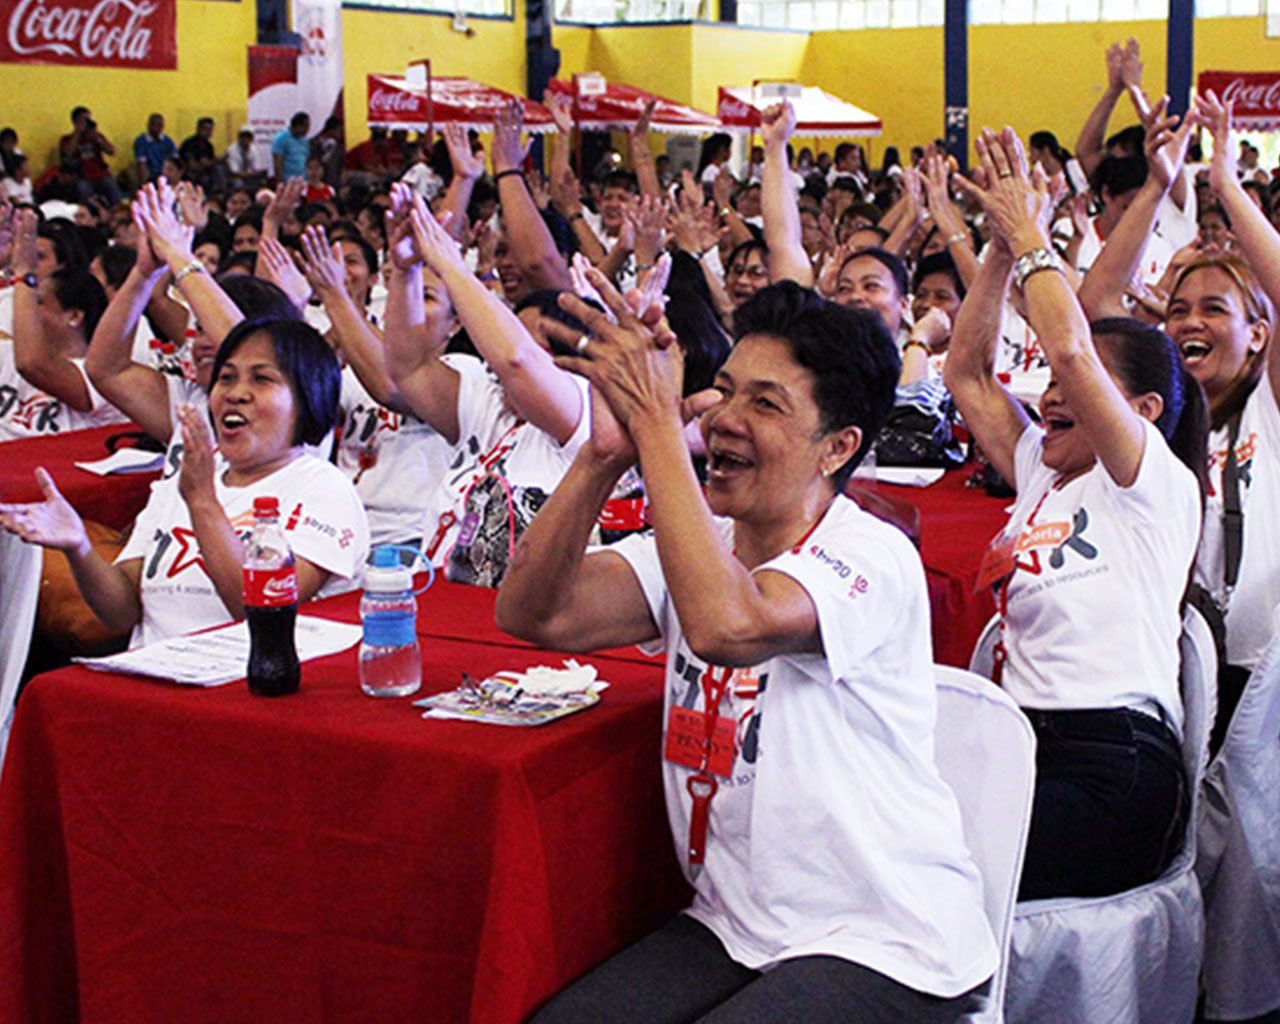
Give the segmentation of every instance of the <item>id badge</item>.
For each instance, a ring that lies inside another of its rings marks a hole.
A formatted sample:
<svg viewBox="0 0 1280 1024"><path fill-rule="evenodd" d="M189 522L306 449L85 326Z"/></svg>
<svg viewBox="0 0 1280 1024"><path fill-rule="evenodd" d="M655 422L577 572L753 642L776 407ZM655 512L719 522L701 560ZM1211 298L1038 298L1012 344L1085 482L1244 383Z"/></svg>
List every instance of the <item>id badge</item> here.
<svg viewBox="0 0 1280 1024"><path fill-rule="evenodd" d="M1003 532L995 536L984 552L979 567L974 589L974 593L981 593L1008 576L1014 571L1017 536L1008 536Z"/></svg>
<svg viewBox="0 0 1280 1024"><path fill-rule="evenodd" d="M702 712L680 707L671 707L666 734L664 757L666 761L696 770L701 769L707 741L706 716ZM721 716L716 719L706 771L726 779L731 776L735 754L736 728L732 719Z"/></svg>

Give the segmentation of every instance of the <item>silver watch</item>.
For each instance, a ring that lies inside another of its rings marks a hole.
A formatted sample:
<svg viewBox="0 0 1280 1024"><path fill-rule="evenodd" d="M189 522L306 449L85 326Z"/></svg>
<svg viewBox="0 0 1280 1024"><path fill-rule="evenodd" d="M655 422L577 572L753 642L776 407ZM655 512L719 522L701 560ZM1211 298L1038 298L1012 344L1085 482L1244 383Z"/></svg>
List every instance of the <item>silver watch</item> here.
<svg viewBox="0 0 1280 1024"><path fill-rule="evenodd" d="M1014 275L1015 285L1020 293L1024 290L1027 279L1036 273L1046 270L1053 270L1061 272L1063 268L1056 254L1050 249L1041 247L1030 250L1017 258L1014 264Z"/></svg>

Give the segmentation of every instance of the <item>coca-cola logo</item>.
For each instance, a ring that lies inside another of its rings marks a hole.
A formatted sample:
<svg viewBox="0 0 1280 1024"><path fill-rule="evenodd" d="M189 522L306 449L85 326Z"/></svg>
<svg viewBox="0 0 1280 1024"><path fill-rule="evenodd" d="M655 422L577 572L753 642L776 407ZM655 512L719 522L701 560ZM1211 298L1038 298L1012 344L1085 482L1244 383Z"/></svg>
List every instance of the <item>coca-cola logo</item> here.
<svg viewBox="0 0 1280 1024"><path fill-rule="evenodd" d="M296 577L290 572L289 574L270 578L263 584L262 593L267 602L274 604L281 603L288 603L296 600L297 595L296 584Z"/></svg>
<svg viewBox="0 0 1280 1024"><path fill-rule="evenodd" d="M1280 110L1280 78L1251 84L1242 76L1234 79L1222 89L1221 99L1224 104L1232 103L1238 108L1245 107L1266 110Z"/></svg>
<svg viewBox="0 0 1280 1024"><path fill-rule="evenodd" d="M152 30L146 23L161 7L150 0L99 0L91 7L46 5L44 0L20 0L9 17L6 34L7 45L13 54L23 56L49 54L92 62L129 62L144 64L150 61L152 48Z"/></svg>
<svg viewBox="0 0 1280 1024"><path fill-rule="evenodd" d="M415 113L419 111L422 102L420 98L409 93L393 89L380 87L373 91L369 100L369 107L371 111L380 112Z"/></svg>

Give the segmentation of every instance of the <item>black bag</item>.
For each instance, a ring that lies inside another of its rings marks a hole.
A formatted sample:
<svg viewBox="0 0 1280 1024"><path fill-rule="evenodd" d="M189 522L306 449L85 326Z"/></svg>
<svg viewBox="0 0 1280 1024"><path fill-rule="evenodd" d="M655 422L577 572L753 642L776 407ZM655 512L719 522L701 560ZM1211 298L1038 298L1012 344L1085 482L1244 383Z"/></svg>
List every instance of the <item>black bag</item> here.
<svg viewBox="0 0 1280 1024"><path fill-rule="evenodd" d="M899 391L897 401L874 445L877 465L894 466L918 466L952 468L963 463L965 459L961 445L954 435L955 405L948 391L936 382L925 382L919 385Z"/></svg>

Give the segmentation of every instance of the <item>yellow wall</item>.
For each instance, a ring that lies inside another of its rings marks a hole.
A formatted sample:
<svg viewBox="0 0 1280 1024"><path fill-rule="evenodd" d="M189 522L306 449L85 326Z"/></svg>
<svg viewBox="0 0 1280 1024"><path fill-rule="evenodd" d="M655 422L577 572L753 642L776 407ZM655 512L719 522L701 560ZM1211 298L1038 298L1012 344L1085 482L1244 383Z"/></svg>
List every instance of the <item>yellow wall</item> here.
<svg viewBox="0 0 1280 1024"><path fill-rule="evenodd" d="M746 28L697 25L692 27L694 45L690 102L703 109L714 113L718 100L718 87L730 85L749 85L756 79L800 80L804 76L809 37L801 33L770 31Z"/></svg>
<svg viewBox="0 0 1280 1024"><path fill-rule="evenodd" d="M852 100L883 118L886 133L872 147L876 156L890 143L904 150L943 132L943 40L941 28L816 32L811 35L699 24L592 28L556 25L552 39L561 52L561 76L588 69L713 111L720 84L745 84L756 78L800 79ZM119 170L131 161L131 142L153 109L166 115L169 134L179 141L191 132L197 115L216 118L215 144L223 149L247 114L245 47L255 40L254 0L231 3L177 0L179 67L176 71L137 71L0 64L0 95L11 97L7 115L39 175L51 158L72 106L84 102L121 153L112 164ZM1048 127L1069 147L1104 82L1103 52L1108 42L1134 35L1143 45L1149 91L1159 92L1164 80L1165 23L1151 22L973 27L969 35L971 128L1009 123L1023 133ZM471 20L472 38L452 31L449 17L350 9L343 12L348 136L357 141L366 133L364 76L371 72L401 72L409 60L430 56L437 74L466 74L522 94L526 75L522 2L515 0L516 21ZM1196 24L1196 69L1267 70L1280 67L1280 39L1265 38L1265 18L1203 19Z"/></svg>
<svg viewBox="0 0 1280 1024"><path fill-rule="evenodd" d="M149 112L165 114L168 133L179 143L193 132L197 116L212 116L216 119L215 144L222 150L245 117L247 104L247 74L245 47L254 41L256 30L256 5L251 0L229 3L177 0L178 69L173 71L155 71L39 65L0 64L0 94L6 97L5 121L18 131L21 147L31 158L33 176L39 176L53 158L60 135L71 130L69 112L75 105L88 105L100 127L118 151L112 166L119 170L132 163L132 139L144 129Z"/></svg>
<svg viewBox="0 0 1280 1024"><path fill-rule="evenodd" d="M805 63L805 80L850 101L882 118L885 134L870 141L872 162L877 165L886 145L897 145L905 158L911 146L943 134L943 41L941 28L818 32L812 35ZM822 148L831 150L839 140L823 140Z"/></svg>
<svg viewBox="0 0 1280 1024"><path fill-rule="evenodd" d="M410 61L430 58L434 75L464 75L523 96L526 83L523 4L516 0L518 15L515 21L470 18L471 38L452 30L452 17L353 9L343 11L343 37L345 76L345 119L349 145L367 137L366 75L370 73L403 74ZM247 5L253 0L240 0Z"/></svg>

